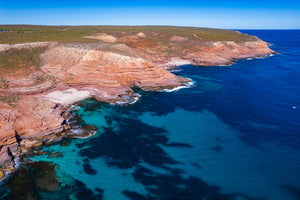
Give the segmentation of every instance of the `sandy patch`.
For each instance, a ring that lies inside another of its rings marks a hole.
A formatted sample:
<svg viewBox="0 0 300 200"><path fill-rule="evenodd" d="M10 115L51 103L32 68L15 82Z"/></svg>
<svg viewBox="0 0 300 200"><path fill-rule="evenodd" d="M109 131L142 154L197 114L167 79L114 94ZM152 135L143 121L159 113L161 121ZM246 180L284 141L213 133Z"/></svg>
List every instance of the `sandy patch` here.
<svg viewBox="0 0 300 200"><path fill-rule="evenodd" d="M135 35L142 38L146 38L148 36L144 33L142 32L139 32L139 33Z"/></svg>
<svg viewBox="0 0 300 200"><path fill-rule="evenodd" d="M69 89L60 91L55 91L41 97L50 101L64 105L69 105L74 103L78 101L92 96L93 94L92 92L88 91L80 91L74 88Z"/></svg>
<svg viewBox="0 0 300 200"><path fill-rule="evenodd" d="M192 63L188 60L185 60L177 58L172 58L171 61L168 62L160 65L159 66L165 69L168 69L173 68L177 66L185 65L189 65Z"/></svg>
<svg viewBox="0 0 300 200"><path fill-rule="evenodd" d="M168 40L171 42L184 42L190 40L188 38L177 36L173 36Z"/></svg>
<svg viewBox="0 0 300 200"><path fill-rule="evenodd" d="M104 42L111 43L115 43L117 40L114 36L106 34L98 34L100 35L90 36L85 36L84 38L96 39L100 40Z"/></svg>

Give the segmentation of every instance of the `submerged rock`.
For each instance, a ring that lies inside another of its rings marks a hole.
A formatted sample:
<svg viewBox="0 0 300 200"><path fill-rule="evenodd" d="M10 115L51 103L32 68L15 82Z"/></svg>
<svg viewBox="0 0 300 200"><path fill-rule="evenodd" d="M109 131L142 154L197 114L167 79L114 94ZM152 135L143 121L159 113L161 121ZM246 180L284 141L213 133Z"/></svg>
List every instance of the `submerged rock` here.
<svg viewBox="0 0 300 200"><path fill-rule="evenodd" d="M71 113L69 116L69 117L66 121L68 126L71 128L77 128L82 124L85 122L78 116L79 115L75 113Z"/></svg>
<svg viewBox="0 0 300 200"><path fill-rule="evenodd" d="M60 145L61 146L66 147L64 146L69 146L70 145L70 141L66 140L65 140L61 142Z"/></svg>
<svg viewBox="0 0 300 200"><path fill-rule="evenodd" d="M50 192L56 191L55 190L59 187L59 183L56 178L56 174L54 170L55 168L55 167L45 162L35 162L29 167L31 167L34 169L35 169L33 173L35 177L34 182L34 186L38 189Z"/></svg>
<svg viewBox="0 0 300 200"><path fill-rule="evenodd" d="M96 134L98 129L96 128L98 127L91 125L85 124L81 126L82 127L71 129L67 134L67 136L70 138L87 138L92 136Z"/></svg>
<svg viewBox="0 0 300 200"><path fill-rule="evenodd" d="M52 158L63 157L63 154L59 152L54 152L56 153L52 153L48 155L48 158Z"/></svg>

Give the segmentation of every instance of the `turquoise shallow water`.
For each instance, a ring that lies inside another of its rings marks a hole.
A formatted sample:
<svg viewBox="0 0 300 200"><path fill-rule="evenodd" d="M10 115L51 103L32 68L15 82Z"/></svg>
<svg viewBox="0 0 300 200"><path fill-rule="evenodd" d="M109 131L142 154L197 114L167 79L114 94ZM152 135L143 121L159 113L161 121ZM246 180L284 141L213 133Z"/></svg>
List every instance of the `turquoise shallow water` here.
<svg viewBox="0 0 300 200"><path fill-rule="evenodd" d="M112 105L91 100L84 100L76 108L76 113L88 124L92 124L98 127L98 133L91 138L72 140L69 146L62 147L59 144L44 148L45 151L61 152L63 157L49 158L45 155L29 158L35 161L45 161L56 166L55 171L61 187L53 192L43 192L35 191L40 199L103 199L110 200L177 199L184 200L215 199L219 200L235 199L240 200L247 199L293 200L300 199L300 135L299 128L300 116L299 112L300 106L300 68L300 31L245 31L250 34L256 35L272 44L272 48L280 54L262 59L242 60L231 66L215 67L206 67L182 66L173 73L191 78L196 83L193 87L173 92L139 92L142 96L138 102L129 106Z"/></svg>

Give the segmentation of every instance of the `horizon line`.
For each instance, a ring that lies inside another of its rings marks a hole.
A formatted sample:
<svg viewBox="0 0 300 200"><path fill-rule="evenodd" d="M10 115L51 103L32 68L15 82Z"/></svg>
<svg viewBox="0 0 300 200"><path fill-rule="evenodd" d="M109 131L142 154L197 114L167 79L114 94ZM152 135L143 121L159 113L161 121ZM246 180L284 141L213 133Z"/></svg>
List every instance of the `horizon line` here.
<svg viewBox="0 0 300 200"><path fill-rule="evenodd" d="M141 27L145 26L162 27L180 27L199 28L204 28L219 29L238 30L300 30L300 28L228 28L210 27L195 26L177 25L139 25L65 25L67 24L62 25L54 24L56 25L42 24L0 24L0 26L10 26L8 25L17 26L23 26L54 26L52 27L59 26L67 26L72 27L87 26L91 26L95 27L100 26L130 26Z"/></svg>

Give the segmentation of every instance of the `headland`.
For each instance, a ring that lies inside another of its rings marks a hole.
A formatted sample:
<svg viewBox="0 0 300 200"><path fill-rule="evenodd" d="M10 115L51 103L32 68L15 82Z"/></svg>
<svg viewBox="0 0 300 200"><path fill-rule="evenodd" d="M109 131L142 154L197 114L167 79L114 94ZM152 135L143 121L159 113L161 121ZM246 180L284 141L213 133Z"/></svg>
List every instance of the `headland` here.
<svg viewBox="0 0 300 200"><path fill-rule="evenodd" d="M68 137L75 137L71 129L75 120L69 113L70 106L80 100L91 97L105 102L117 104L130 104L136 102L139 97L133 88L156 91L167 90L171 91L175 88L189 85L191 80L172 74L169 70L177 66L189 64L199 66L209 66L232 65L236 60L257 57L263 57L274 52L269 48L267 43L254 36L242 34L237 31L217 29L184 27L152 26L81 26L75 27L67 26L2 25L0 35L0 179L4 179L7 173L14 171L19 157L42 145ZM76 137L86 137L95 133L95 127L86 126Z"/></svg>

